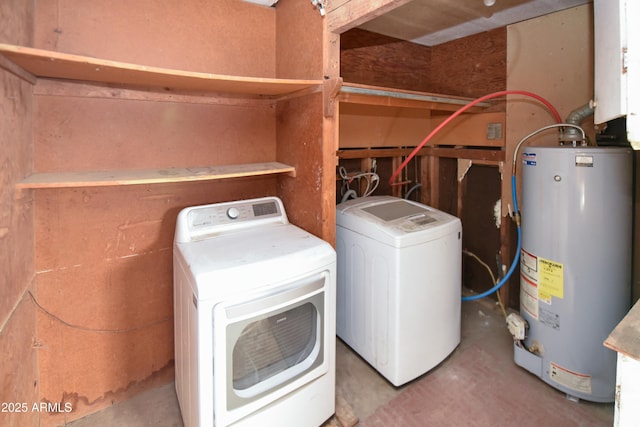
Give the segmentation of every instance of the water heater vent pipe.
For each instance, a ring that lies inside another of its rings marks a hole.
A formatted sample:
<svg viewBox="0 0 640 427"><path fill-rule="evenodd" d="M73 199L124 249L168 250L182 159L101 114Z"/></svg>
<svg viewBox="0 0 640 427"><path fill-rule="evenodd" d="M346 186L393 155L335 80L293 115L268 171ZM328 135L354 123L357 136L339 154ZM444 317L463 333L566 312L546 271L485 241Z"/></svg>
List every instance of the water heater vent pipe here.
<svg viewBox="0 0 640 427"><path fill-rule="evenodd" d="M579 139L579 131L581 123L588 117L594 114L594 104L592 99L589 102L571 112L566 118L565 123L575 125L575 127L568 127L561 132L559 139L560 144L571 143L574 147ZM581 145L583 146L587 145L585 136L583 131L582 133L582 141Z"/></svg>

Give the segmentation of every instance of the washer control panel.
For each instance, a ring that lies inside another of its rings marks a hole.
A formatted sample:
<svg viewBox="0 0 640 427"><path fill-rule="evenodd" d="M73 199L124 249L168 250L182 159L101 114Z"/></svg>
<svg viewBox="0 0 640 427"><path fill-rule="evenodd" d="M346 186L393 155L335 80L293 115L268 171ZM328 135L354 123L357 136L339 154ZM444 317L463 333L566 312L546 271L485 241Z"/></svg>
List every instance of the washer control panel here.
<svg viewBox="0 0 640 427"><path fill-rule="evenodd" d="M288 223L281 200L275 197L266 197L268 198L255 199L215 204L186 208L180 212L176 229L176 237L186 238L185 233L188 233L188 240L204 235L218 234L228 230L234 230L238 228L247 227L268 222Z"/></svg>

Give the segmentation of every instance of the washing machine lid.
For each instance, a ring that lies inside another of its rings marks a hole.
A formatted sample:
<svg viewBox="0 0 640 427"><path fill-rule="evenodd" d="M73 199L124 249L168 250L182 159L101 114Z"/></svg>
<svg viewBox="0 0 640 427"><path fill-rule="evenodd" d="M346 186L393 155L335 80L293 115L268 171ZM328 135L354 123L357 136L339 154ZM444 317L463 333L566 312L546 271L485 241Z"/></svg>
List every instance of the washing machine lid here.
<svg viewBox="0 0 640 427"><path fill-rule="evenodd" d="M456 217L428 206L412 201L390 196L376 196L350 200L337 206L336 223L338 227L342 227L396 247L414 245L430 241L451 233L461 231L461 221Z"/></svg>
<svg viewBox="0 0 640 427"><path fill-rule="evenodd" d="M199 299L207 299L221 294L220 287L226 287L237 294L245 288L249 290L263 284L272 284L306 274L310 271L328 266L336 261L335 251L328 243L298 227L290 224L268 224L247 229L240 229L233 233L227 233L189 242L174 242L174 250L178 259L185 264L195 280L195 291Z"/></svg>

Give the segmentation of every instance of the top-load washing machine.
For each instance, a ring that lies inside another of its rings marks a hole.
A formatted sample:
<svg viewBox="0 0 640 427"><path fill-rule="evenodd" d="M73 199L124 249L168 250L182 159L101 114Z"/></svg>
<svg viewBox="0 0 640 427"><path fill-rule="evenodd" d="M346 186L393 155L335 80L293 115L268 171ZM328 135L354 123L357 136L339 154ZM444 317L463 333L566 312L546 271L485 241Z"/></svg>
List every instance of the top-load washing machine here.
<svg viewBox="0 0 640 427"><path fill-rule="evenodd" d="M338 260L337 297L337 335L395 386L401 385L427 372L444 360L459 345L461 322L461 221L454 216L416 202L389 196L357 198L337 205L336 247Z"/></svg>
<svg viewBox="0 0 640 427"><path fill-rule="evenodd" d="M186 427L262 426L317 427L335 412L335 308L336 254L329 244L288 222L282 203L277 197L264 198L186 208L178 214L174 243L174 306L176 391L184 423Z"/></svg>

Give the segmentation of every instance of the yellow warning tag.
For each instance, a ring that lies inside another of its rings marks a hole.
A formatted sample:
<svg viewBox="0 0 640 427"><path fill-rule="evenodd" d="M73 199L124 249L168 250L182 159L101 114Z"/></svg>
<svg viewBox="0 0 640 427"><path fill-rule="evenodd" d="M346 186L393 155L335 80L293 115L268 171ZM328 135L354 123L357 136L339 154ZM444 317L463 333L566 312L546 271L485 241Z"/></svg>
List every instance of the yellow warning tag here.
<svg viewBox="0 0 640 427"><path fill-rule="evenodd" d="M538 258L539 267L538 276L539 299L544 301L550 304L552 295L563 300L563 264L542 258Z"/></svg>

